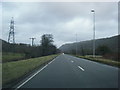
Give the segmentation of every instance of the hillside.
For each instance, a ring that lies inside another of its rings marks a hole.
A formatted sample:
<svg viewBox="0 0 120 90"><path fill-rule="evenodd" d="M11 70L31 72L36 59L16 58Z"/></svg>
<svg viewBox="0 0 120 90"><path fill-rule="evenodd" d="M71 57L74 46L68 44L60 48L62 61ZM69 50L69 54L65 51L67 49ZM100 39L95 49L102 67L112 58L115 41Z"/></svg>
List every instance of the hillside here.
<svg viewBox="0 0 120 90"><path fill-rule="evenodd" d="M9 43L1 39L0 40L1 43L0 43L2 46L2 55L5 55L5 58L7 54L9 58L9 56L13 56L16 58L13 59L12 57L12 60L16 60L18 59L14 56L20 56L21 58L21 55L24 56L25 60L27 58L32 58L44 56L51 55L57 53L57 49L56 46L55 46L52 44L50 44L50 45L46 47L47 46L37 45L39 46L34 45L32 46L28 44L18 43L14 43L16 44ZM43 42L45 42L44 39ZM7 60L8 62L8 57ZM22 58L23 60L23 57Z"/></svg>
<svg viewBox="0 0 120 90"><path fill-rule="evenodd" d="M92 42L94 41L90 40L87 40L89 41L84 41L75 43L71 43L62 45L59 49L63 52L70 53L71 52L75 52L76 48L76 43L77 45L77 52L80 53L83 49L85 53L86 51L86 54L91 54L92 52L92 44L93 46ZM117 38L120 38L120 35L111 37L108 38L96 39L96 48L99 46L104 45L110 48L111 51L116 53L118 50L118 42L120 42L120 40Z"/></svg>

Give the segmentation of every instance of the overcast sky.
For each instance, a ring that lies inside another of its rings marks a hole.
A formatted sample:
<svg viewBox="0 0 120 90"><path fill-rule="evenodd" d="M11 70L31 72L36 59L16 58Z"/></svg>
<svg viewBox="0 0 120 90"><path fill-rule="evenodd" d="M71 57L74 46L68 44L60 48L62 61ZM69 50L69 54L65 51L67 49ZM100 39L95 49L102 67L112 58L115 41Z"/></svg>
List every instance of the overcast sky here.
<svg viewBox="0 0 120 90"><path fill-rule="evenodd" d="M96 21L95 23L96 27L96 38L100 38L109 37L116 35L118 35L118 3L116 2L107 2L109 3L103 2L104 3L97 2L91 3L93 2L88 3L88 2L83 3L81 2L77 3L69 2L60 2L62 3L56 2L48 2L44 3L40 2L33 2L35 3L29 2L3 2L2 5L2 39L6 40L7 42L9 32L9 28L11 17L14 17L15 25L15 39L16 43L25 43L30 44L31 42L30 37L36 37L35 44L40 44L40 40L42 35L45 34L52 34L54 38L54 44L59 47L63 44L68 43L75 42L76 38L75 36L77 32L77 37L78 41L90 40L92 39L93 31L93 14L91 13L91 9L95 9Z"/></svg>

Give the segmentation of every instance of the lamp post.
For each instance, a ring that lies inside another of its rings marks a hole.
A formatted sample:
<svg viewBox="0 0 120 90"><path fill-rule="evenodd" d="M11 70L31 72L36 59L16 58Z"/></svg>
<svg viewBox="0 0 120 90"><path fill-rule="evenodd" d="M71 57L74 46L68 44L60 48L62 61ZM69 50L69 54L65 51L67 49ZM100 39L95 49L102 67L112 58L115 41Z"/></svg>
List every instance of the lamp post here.
<svg viewBox="0 0 120 90"><path fill-rule="evenodd" d="M77 54L77 33L76 35L76 56Z"/></svg>
<svg viewBox="0 0 120 90"><path fill-rule="evenodd" d="M32 43L32 47L34 44L34 39L37 39L35 38L28 38L31 39Z"/></svg>
<svg viewBox="0 0 120 90"><path fill-rule="evenodd" d="M95 9L94 11L92 8L91 13L93 13L93 57L95 57Z"/></svg>

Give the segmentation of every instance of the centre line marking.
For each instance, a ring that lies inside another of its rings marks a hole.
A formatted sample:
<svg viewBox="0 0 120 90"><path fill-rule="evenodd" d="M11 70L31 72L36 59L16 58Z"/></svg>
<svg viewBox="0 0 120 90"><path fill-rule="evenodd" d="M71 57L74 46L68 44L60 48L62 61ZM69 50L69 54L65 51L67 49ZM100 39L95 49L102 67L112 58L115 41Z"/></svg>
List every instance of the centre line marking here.
<svg viewBox="0 0 120 90"><path fill-rule="evenodd" d="M78 66L78 68L79 68L83 71L85 71L82 67Z"/></svg>

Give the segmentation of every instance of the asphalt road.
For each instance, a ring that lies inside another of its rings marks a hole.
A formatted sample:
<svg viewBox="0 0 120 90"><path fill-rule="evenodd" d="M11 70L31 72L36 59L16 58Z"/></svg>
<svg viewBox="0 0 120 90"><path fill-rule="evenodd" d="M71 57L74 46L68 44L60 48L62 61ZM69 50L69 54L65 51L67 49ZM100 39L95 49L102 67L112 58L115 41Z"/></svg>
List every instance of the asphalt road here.
<svg viewBox="0 0 120 90"><path fill-rule="evenodd" d="M30 77L18 84L17 88L118 88L118 68L114 67L99 63L83 59L79 58L64 54L57 56L52 62L51 62L47 65L42 68L37 72Z"/></svg>

